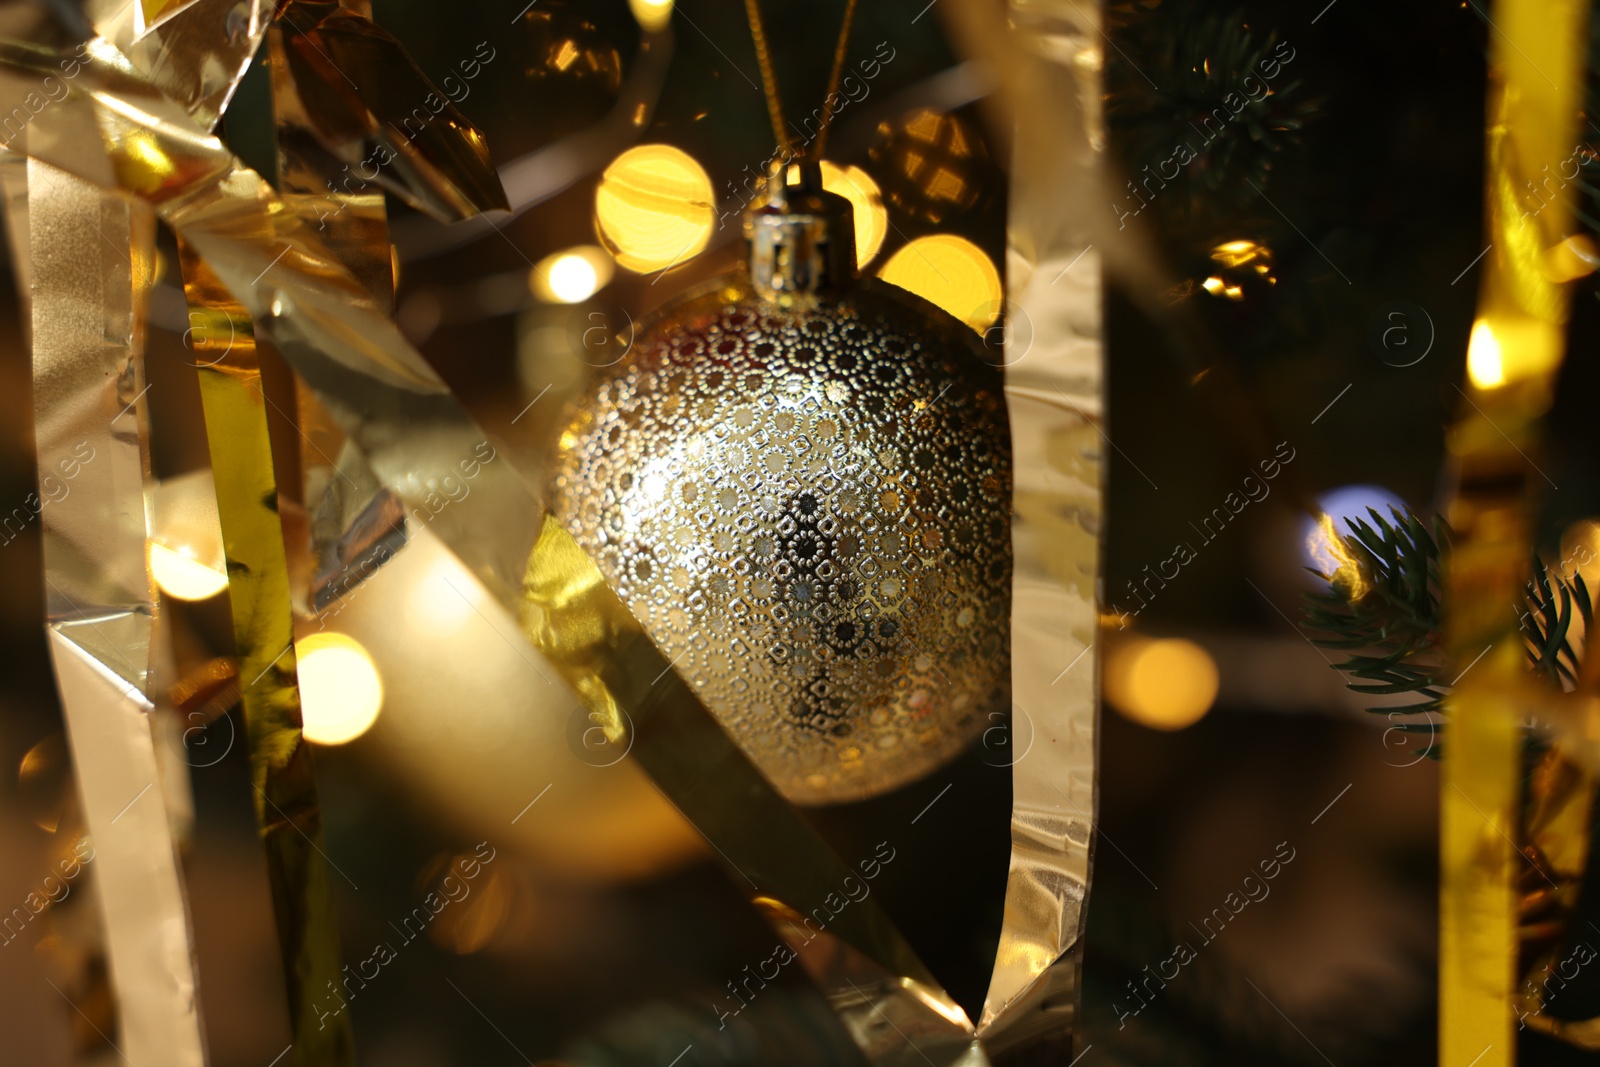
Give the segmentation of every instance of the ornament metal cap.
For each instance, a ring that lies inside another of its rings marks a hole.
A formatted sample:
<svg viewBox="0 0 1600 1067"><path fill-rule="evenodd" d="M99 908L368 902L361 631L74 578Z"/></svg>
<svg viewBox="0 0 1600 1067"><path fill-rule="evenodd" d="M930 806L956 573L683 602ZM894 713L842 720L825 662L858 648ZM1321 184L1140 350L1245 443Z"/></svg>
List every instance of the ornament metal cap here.
<svg viewBox="0 0 1600 1067"><path fill-rule="evenodd" d="M809 160L793 162L774 162L769 171L763 198L744 215L744 231L749 244L749 272L753 285L763 298L783 304L802 302L821 294L846 287L854 280L856 263L853 212L849 200L824 190L819 163Z"/></svg>

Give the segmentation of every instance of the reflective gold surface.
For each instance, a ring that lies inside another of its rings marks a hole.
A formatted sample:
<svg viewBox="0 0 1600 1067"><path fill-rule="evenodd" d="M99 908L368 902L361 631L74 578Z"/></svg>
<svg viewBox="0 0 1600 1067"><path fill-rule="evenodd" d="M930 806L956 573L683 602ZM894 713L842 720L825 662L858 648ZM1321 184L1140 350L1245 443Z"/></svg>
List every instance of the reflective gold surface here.
<svg viewBox="0 0 1600 1067"><path fill-rule="evenodd" d="M411 390L442 391L354 281L288 214L272 192L204 133L233 86L207 83L167 96L139 76L146 73L102 39L62 57L12 42L0 47L16 62L7 85L27 99L33 77L60 69L72 85L55 106L35 116L25 138L29 150L54 154L91 181L112 184L160 203L166 221L188 237L186 276L203 328L190 333L199 361L233 587L233 601L258 810L267 844L300 1064L349 1062L348 1017L328 1023L315 1016L313 998L338 975L339 958L308 753L300 740L287 579L259 376L253 354L253 319L308 316L268 273L284 258L305 278L299 302L321 308L324 325L348 316L351 304L382 325L404 355L389 365ZM137 1043L149 1062L199 1062L193 975L144 986L157 1003L147 1005L139 993L119 996L136 1029L170 1024L170 1003L186 1014L189 1040L167 1032L158 1047ZM147 903L144 914L112 917L112 938L187 937L188 921ZM252 9L238 4L224 14L250 16L243 24L212 23L213 36L231 39L248 59L258 29ZM218 11L202 2L183 9L164 25ZM301 244L301 258L269 238L275 232ZM418 139L422 154L442 143L437 132ZM426 476L427 466L407 462L402 477ZM472 184L453 172L452 196ZM316 344L337 350L340 345L316 330ZM164 817L158 820L168 855L172 846ZM209 79L222 70L209 60L200 64ZM82 500L105 502L118 496L84 493ZM104 523L93 531L104 538L118 528ZM344 292L329 305L329 282ZM142 438L134 431L127 437L136 454ZM95 631L123 625L103 619ZM364 331L335 328L348 339ZM123 414L140 409L135 394ZM149 859L163 853L145 844ZM286 329L290 345L302 337Z"/></svg>
<svg viewBox="0 0 1600 1067"><path fill-rule="evenodd" d="M1546 1015L1547 993L1554 982L1559 992L1573 975L1568 969L1583 963L1583 950L1594 953L1583 930L1575 947L1568 939L1569 926L1583 889L1597 780L1596 775L1573 758L1568 744L1560 741L1542 754L1527 781L1522 855L1529 861L1517 868L1520 896L1518 914L1523 963L1513 1006L1520 1024L1586 1049L1600 1052L1600 1018L1573 1020Z"/></svg>
<svg viewBox="0 0 1600 1067"><path fill-rule="evenodd" d="M1073 0L1013 0L1005 26L975 3L953 7L954 25L1000 76L1011 122L1006 317L982 336L993 360L1004 364L1016 482L1011 529L1015 566L1012 585L1010 750L1012 758L1011 860L1000 941L978 1031L991 1054L1033 1057L1039 1062L1070 1062L1087 1050L1075 1048L1082 943L1097 807L1097 605L1106 449L1101 280L1102 213L1100 5Z"/></svg>
<svg viewBox="0 0 1600 1067"><path fill-rule="evenodd" d="M154 600L145 558L148 470L142 356L144 308L154 259L154 230L148 209L81 180L104 180L100 169L75 177L34 159L24 165L7 155L5 167L9 227L18 262L30 264L25 302L35 316L35 396L41 460L59 444L53 435L67 430L79 460L99 458L99 466L41 520L45 529L45 573L51 593L51 653L74 744L74 759L101 878L116 889L99 894L119 1012L121 1053L143 1062L200 1065L205 1059L190 928L176 849L185 814L168 806L187 794L187 782L158 780L183 771L161 760L159 727L149 698ZM37 81L22 80L24 115L32 117L61 98L91 51L158 81L177 98L171 121L208 128L215 122L260 40L256 3L206 0L156 11L110 0L85 6L97 29L126 49L125 57L98 40L46 61L33 49ZM34 121L12 147L62 135ZM122 142L133 153L149 145L130 133ZM65 137L80 142L92 129L79 126ZM166 161L158 157L143 172L163 173ZM112 168L141 182L134 167ZM171 15L151 31L150 19Z"/></svg>
<svg viewBox="0 0 1600 1067"><path fill-rule="evenodd" d="M383 305L274 191L197 128L189 110L155 91L108 47L91 51L63 101L34 117L27 150L102 186L121 188L152 204L210 266L247 315L265 328L321 400L378 482L455 552L502 603L516 603L532 538L545 529L528 576L530 596L545 614L529 623L543 650L615 730L636 730L635 756L752 889L803 915L829 915L826 936L851 947L814 963L814 975L868 1053L888 1062L983 1062L966 1018L931 979L873 901L831 910L829 897L850 874L745 759L610 591L591 562L542 521L542 507L512 467L522 458L500 454L388 320ZM1092 812L1092 705L1075 697L1065 721L1048 725L1066 754L1016 772L1013 876L992 1007L989 1031L998 1033L1024 998L1017 990L1072 989L1071 959L1044 983L1035 980L1073 945L1087 871L1087 828L1040 788L1060 781L1074 804ZM1040 663L1079 637L1061 638L1057 607L1076 604L1093 576L1093 534L1087 556L1075 537L1066 555L1050 552L1036 573L1049 576L1032 589L1020 570L1014 594L1035 609L1026 639L1013 635L1019 661ZM62 56L12 42L0 42L0 106L19 102ZM1069 364L1051 374L1087 402L1098 390L1098 343L1074 337ZM1097 516L1098 467L1068 459L1068 498L1085 500L1086 530ZM1052 400L1044 417L1056 453L1086 424ZM1034 437L1018 432L1017 448L1031 448ZM1049 1019L1062 1019L1058 1005L1045 1004ZM443 491L466 482L466 495ZM899 1035L915 1034L916 1052Z"/></svg>
<svg viewBox="0 0 1600 1067"><path fill-rule="evenodd" d="M260 44L273 5L266 0L90 0L84 6L98 34L126 58L127 65L186 111L197 128L208 131L215 127Z"/></svg>
<svg viewBox="0 0 1600 1067"><path fill-rule="evenodd" d="M1456 536L1445 582L1446 651L1464 673L1445 705L1451 716L1441 789L1440 1062L1502 1067L1514 1063L1516 1020L1512 1011L1518 952L1517 882L1522 732L1519 727L1527 679L1522 636L1505 604L1520 603L1531 549L1535 494L1545 484L1528 457L1540 451L1541 423L1561 360L1569 292L1545 274L1546 250L1564 242L1572 225L1570 188L1565 187L1536 215L1521 210L1520 191L1572 145L1582 98L1588 4L1580 0L1500 0L1493 7L1485 201L1489 244L1467 360L1468 390L1448 439L1455 483L1446 514Z"/></svg>
<svg viewBox="0 0 1600 1067"><path fill-rule="evenodd" d="M381 205L381 189L436 218L455 219L509 206L482 133L455 106L450 97L430 82L399 42L352 5L320 0L292 0L280 6L272 26L276 41L272 55L275 115L279 123L280 161L313 156L312 145L338 162L338 167L279 170L285 194L323 197L335 213L343 197L359 194ZM478 73L496 54L488 45L467 61ZM386 235L377 246L387 249Z"/></svg>
<svg viewBox="0 0 1600 1067"><path fill-rule="evenodd" d="M33 351L34 425L41 485L65 478L70 490L41 507L48 641L98 876L111 890L97 895L121 1022L120 1047L143 1062L199 1067L205 1062L192 939L152 691L157 600L144 562L149 481L143 360L144 308L154 256L153 221L147 209L36 160L5 153L0 158L11 244L31 266L23 299Z"/></svg>
<svg viewBox="0 0 1600 1067"><path fill-rule="evenodd" d="M322 1067L354 1062L349 1016L340 1012L330 1025L315 1012L327 986L340 977L341 958L312 757L302 737L288 570L268 431L265 396L250 318L203 262L183 244L181 251L185 291L191 306L214 320L226 320L231 328L192 335L226 558L257 824L267 852L267 866L284 965L297 1063Z"/></svg>

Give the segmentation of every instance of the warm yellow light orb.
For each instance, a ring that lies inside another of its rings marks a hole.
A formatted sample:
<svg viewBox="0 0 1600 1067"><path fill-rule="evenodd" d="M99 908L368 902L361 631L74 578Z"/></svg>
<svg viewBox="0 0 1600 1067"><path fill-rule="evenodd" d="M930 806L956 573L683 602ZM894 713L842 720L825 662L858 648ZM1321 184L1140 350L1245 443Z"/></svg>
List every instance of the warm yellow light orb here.
<svg viewBox="0 0 1600 1067"><path fill-rule="evenodd" d="M535 266L530 275L530 286L534 294L547 301L558 303L578 303L588 299L612 280L612 259L604 249L589 244L572 248L546 257Z"/></svg>
<svg viewBox="0 0 1600 1067"><path fill-rule="evenodd" d="M1116 647L1108 656L1104 678L1106 698L1127 718L1153 728L1170 731L1185 728L1201 719L1214 703L1219 689L1219 674L1213 658L1200 646L1185 639L1136 639Z"/></svg>
<svg viewBox="0 0 1600 1067"><path fill-rule="evenodd" d="M852 206L858 267L864 267L879 251L887 233L888 221L880 190L877 184L867 172L856 166L842 167L827 161L821 161L820 166L824 189L848 199Z"/></svg>
<svg viewBox="0 0 1600 1067"><path fill-rule="evenodd" d="M682 263L706 248L715 223L715 200L709 176L693 158L677 148L661 144L646 144L627 150L608 166L595 193L595 220L600 237L621 265L640 274L663 269Z"/></svg>
<svg viewBox="0 0 1600 1067"><path fill-rule="evenodd" d="M924 298L980 332L994 322L1001 308L1001 284L999 274L987 255L973 243L954 235L935 235L915 239L896 252L878 272L881 279Z"/></svg>
<svg viewBox="0 0 1600 1067"><path fill-rule="evenodd" d="M184 545L173 548L153 541L148 544L150 572L158 585L168 595L180 600L195 601L207 599L227 589L228 578L225 572L200 561L192 547Z"/></svg>
<svg viewBox="0 0 1600 1067"><path fill-rule="evenodd" d="M146 551L151 577L166 594L177 599L194 601L207 599L223 591L228 583L222 538L217 512L214 481L209 470L200 470L162 480L153 491L151 505L151 535Z"/></svg>
<svg viewBox="0 0 1600 1067"><path fill-rule="evenodd" d="M354 639L342 634L321 632L296 641L304 736L307 740L324 745L342 745L366 732L377 719L383 700L383 687L376 667L366 649Z"/></svg>
<svg viewBox="0 0 1600 1067"><path fill-rule="evenodd" d="M670 21L673 8L673 0L630 0L630 8L636 20L643 29L653 32L663 29Z"/></svg>
<svg viewBox="0 0 1600 1067"><path fill-rule="evenodd" d="M1479 320L1473 326L1469 340L1468 363L1468 373L1472 384L1479 389L1496 388L1505 382L1504 359L1501 344L1487 321Z"/></svg>

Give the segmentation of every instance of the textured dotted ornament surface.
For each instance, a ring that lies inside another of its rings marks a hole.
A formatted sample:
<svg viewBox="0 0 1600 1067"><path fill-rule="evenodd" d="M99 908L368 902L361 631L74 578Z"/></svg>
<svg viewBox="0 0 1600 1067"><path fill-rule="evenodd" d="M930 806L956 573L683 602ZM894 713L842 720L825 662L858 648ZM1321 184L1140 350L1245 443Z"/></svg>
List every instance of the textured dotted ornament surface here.
<svg viewBox="0 0 1600 1067"><path fill-rule="evenodd" d="M821 804L861 799L914 780L954 757L1009 709L1010 445L1000 371L986 362L974 332L942 312L889 286L867 280L812 309L785 309L757 297L738 279L670 307L642 330L625 359L596 373L561 437L552 497L555 516L593 556L619 596L755 763L792 801Z"/></svg>

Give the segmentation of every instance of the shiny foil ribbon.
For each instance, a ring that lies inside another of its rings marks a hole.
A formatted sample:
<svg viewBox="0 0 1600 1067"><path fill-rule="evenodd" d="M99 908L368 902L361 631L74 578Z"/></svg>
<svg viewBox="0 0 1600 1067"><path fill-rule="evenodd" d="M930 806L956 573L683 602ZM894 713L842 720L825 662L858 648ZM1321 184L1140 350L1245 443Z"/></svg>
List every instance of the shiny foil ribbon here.
<svg viewBox="0 0 1600 1067"><path fill-rule="evenodd" d="M49 165L6 152L0 160L8 222L17 261L27 263L24 297L33 357L35 431L41 486L38 520L42 526L48 645L64 715L100 890L97 894L121 1025L123 1054L148 1062L197 1067L204 1063L203 1031L197 1003L193 942L167 791L152 689L156 599L145 565L147 494L150 490L143 362L143 309L154 262L154 230L148 209Z"/></svg>
<svg viewBox="0 0 1600 1067"><path fill-rule="evenodd" d="M315 1006L339 982L342 962L311 751L302 739L288 567L267 420L267 406L251 319L187 242L179 240L180 266L191 311L188 337L199 382L227 566L240 695L257 823L267 857L267 872L282 957L295 1063L333 1066L355 1062L349 1015L319 1016ZM264 28L260 9L204 7L204 0L182 11L164 11L166 33L148 32L131 46L142 47L153 40L190 60L198 49L184 49L181 42L214 39L217 20L241 48L258 46ZM207 64L191 68L182 60L163 66L166 92L196 101L187 108L203 129L213 128L244 66L234 63L232 83L207 90Z"/></svg>
<svg viewBox="0 0 1600 1067"><path fill-rule="evenodd" d="M1011 0L1003 23L986 4L965 0L947 9L953 31L999 78L1011 142L1006 317L985 335L986 344L1005 370L1016 482L1014 498L1011 673L1013 706L1008 739L1012 765L1011 857L999 949L976 1033L991 1054L1066 1063L1075 1059L1083 933L1089 891L1097 799L1098 657L1096 646L1106 447L1100 251L1114 242L1096 205L1103 204L1102 5L1071 0Z"/></svg>
<svg viewBox="0 0 1600 1067"><path fill-rule="evenodd" d="M1570 741L1559 739L1540 756L1527 780L1523 830L1519 837L1526 863L1516 865L1521 966L1513 1006L1520 1024L1590 1051L1600 1050L1600 1019L1574 1020L1558 1018L1546 1012L1550 983L1570 980L1584 963L1580 950L1587 946L1587 932L1571 929L1588 863L1595 794L1600 777L1577 756Z"/></svg>
<svg viewBox="0 0 1600 1067"><path fill-rule="evenodd" d="M7 220L31 321L36 437L45 492L72 468L66 494L41 511L50 647L102 889L98 895L121 1024L121 1052L143 1061L197 1066L205 1061L192 938L179 863L178 812L169 798L187 794L187 784L162 780L183 771L164 756L151 692L156 600L146 565L149 465L142 362L145 307L154 260L154 225L150 209L95 181L7 151L3 164ZM188 88L183 104L197 122L214 122L254 49L251 5L196 0L195 11L245 13L243 29L220 39L208 27L206 48L186 48L181 59L167 52L189 23L174 21L157 30L134 28L142 13L131 4L89 3L79 32L103 34L125 46L124 68ZM18 97L5 132L10 149L23 149L48 133L28 120L64 99L88 47L63 52L38 68L38 79ZM40 24L40 38L54 37L51 27Z"/></svg>
<svg viewBox="0 0 1600 1067"><path fill-rule="evenodd" d="M1572 234L1570 189L1559 190L1540 212L1524 212L1521 198L1547 165L1565 158L1576 135L1585 81L1582 42L1589 38L1585 0L1498 0L1493 9L1487 127L1486 213L1488 241L1461 411L1447 438L1456 480L1446 517L1456 533L1445 583L1446 647L1453 663L1467 666L1446 704L1451 720L1444 744L1441 808L1440 1063L1506 1067L1515 1061L1513 998L1518 956L1518 883L1525 860L1518 851L1523 712L1556 703L1531 693L1517 617L1506 605L1520 603L1530 555L1537 476L1530 455L1538 455L1542 422L1563 356L1569 296L1560 262Z"/></svg>
<svg viewBox="0 0 1600 1067"><path fill-rule="evenodd" d="M180 247L185 289L192 310L206 318L203 330L191 330L229 577L228 585L257 824L264 846L289 1000L289 1018L297 1063L335 1066L355 1063L349 1014L317 1012L317 1006L341 979L341 956L311 751L302 736L288 567L267 423L266 396L250 318L186 243Z"/></svg>
<svg viewBox="0 0 1600 1067"><path fill-rule="evenodd" d="M199 329L191 329L223 533L257 815L264 842L289 995L290 1020L297 1062L330 1066L355 1062L350 1015L318 1008L340 986L341 960L311 752L302 738L293 641L294 620L285 531L275 480L264 389L251 317L186 240L180 246L186 294ZM269 33L272 91L279 132L279 180L286 204L323 236L331 254L360 280L378 309L392 309L392 269L382 191L359 182L334 185L351 164L339 164L379 132L397 128L396 101L435 93L393 38L376 29L362 13L333 4L288 3L276 12ZM446 215L475 207L430 161L430 156L470 158L476 169L450 167L451 175L473 190L492 183L488 204L505 204L475 129L457 114L421 137L424 154L390 183L431 213ZM369 102L338 63L354 66L369 86L379 65L411 75L401 82L406 96ZM301 412L322 416L320 405L302 390ZM442 186L454 198L420 196Z"/></svg>

